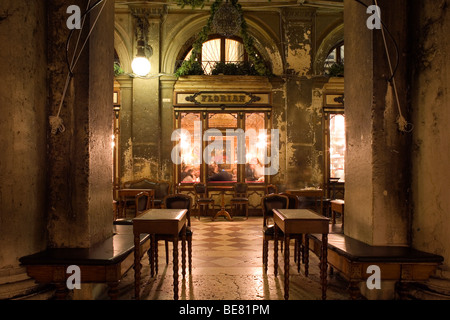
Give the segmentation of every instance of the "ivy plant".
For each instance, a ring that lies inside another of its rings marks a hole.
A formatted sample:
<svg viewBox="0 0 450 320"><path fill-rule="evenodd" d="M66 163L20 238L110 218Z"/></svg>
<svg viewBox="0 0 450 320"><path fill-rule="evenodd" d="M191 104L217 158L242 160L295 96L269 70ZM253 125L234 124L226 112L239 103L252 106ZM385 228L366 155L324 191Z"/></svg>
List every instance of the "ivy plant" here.
<svg viewBox="0 0 450 320"><path fill-rule="evenodd" d="M224 0L215 0L211 7L211 11L210 16L206 24L201 31L193 45L193 50L190 59L184 61L180 68L179 67L175 74L178 77L192 74L195 62L199 63L199 58L203 43L207 41L210 33L213 20L216 13L223 1ZM244 47L247 52L249 59L253 64L257 75L264 76L272 76L271 72L265 63L257 53L254 47L254 39L247 33L248 27L246 21L243 15L243 11L241 6L238 2L238 0L231 0L231 4L236 8L241 18L241 36L243 41ZM177 2L180 6L191 5L192 7L204 5L205 0L177 0Z"/></svg>

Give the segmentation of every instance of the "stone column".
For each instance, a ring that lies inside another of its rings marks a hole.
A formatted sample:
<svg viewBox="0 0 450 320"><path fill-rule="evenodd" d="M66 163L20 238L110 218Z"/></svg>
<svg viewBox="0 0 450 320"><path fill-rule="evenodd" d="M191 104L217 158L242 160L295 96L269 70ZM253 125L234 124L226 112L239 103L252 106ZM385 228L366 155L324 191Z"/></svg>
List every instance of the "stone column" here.
<svg viewBox="0 0 450 320"><path fill-rule="evenodd" d="M151 63L151 70L149 75L145 78L137 77L133 79L133 100L131 122L132 120L132 129L133 163L134 179L147 178L158 180L160 171L159 162L160 164L161 118L160 103L159 80L158 75L160 71L160 26L163 7L150 5L130 5L131 14L136 19L146 19L148 22L148 44L152 49L152 55L149 59ZM134 49L133 59L137 50L135 44Z"/></svg>
<svg viewBox="0 0 450 320"><path fill-rule="evenodd" d="M0 160L0 300L7 299L25 293L36 285L34 280L28 278L25 268L19 265L19 258L45 249L47 240L46 235L46 144L47 117L46 110L47 77L46 38L46 4L42 1L8 0L0 2L0 41L2 48L0 55L2 70L2 84L0 88L0 143L1 147Z"/></svg>
<svg viewBox="0 0 450 320"><path fill-rule="evenodd" d="M381 30L369 30L365 24L369 16L365 7L353 0L346 0L344 5L345 31L345 106L347 138L345 208L345 234L371 245L408 245L408 225L409 151L410 135L399 131L396 121L399 114L396 102L388 80L391 74L388 65ZM406 51L407 31L406 27L407 17L407 6L405 0L391 1L383 0L378 2L381 8L381 16L398 44L400 61L395 77L403 116L407 117ZM396 64L395 49L391 40L386 38L393 64ZM370 6L373 1L365 1Z"/></svg>
<svg viewBox="0 0 450 320"><path fill-rule="evenodd" d="M49 247L88 247L112 235L113 210L112 205L112 151L111 146L112 124L113 69L114 53L114 2L108 1L100 5L88 15L79 47L80 49L89 29L93 27L97 16L101 12L99 18L74 70L74 75L67 91L60 115L64 122L65 131L54 134L48 133L48 219ZM58 0L48 3L48 42L49 115L56 115L61 99L68 70L66 63L65 47L69 32L65 22L69 16L66 12L68 5L78 5L85 13L86 1L76 1ZM70 47L70 54L75 47L78 32L75 32Z"/></svg>
<svg viewBox="0 0 450 320"><path fill-rule="evenodd" d="M286 88L287 150L286 157L287 161L286 182L288 187L318 186L323 182L322 121L322 108L312 101L312 91L317 87L312 76L312 64L314 37L314 20L315 10L310 8L285 8L283 12L283 21L285 38L286 74L287 72Z"/></svg>

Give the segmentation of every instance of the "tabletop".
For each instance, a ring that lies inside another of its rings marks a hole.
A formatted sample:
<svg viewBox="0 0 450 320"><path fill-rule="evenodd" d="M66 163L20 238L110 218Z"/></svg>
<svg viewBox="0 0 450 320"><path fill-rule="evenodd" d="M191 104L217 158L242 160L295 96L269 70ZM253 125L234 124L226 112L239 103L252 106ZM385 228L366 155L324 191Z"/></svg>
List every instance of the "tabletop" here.
<svg viewBox="0 0 450 320"><path fill-rule="evenodd" d="M137 217L133 219L133 229L135 233L163 234L177 234L181 230L183 226L186 222L187 209L151 209L146 211Z"/></svg>
<svg viewBox="0 0 450 320"><path fill-rule="evenodd" d="M289 233L328 233L329 227L329 218L320 215L311 210L307 209L273 209L275 222L284 232Z"/></svg>

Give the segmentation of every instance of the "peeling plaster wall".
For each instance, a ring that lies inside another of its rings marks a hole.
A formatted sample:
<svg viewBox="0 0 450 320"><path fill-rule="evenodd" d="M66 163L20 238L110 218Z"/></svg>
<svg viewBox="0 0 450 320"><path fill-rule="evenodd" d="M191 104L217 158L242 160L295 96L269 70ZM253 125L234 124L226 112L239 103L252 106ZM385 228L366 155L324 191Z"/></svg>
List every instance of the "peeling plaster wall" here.
<svg viewBox="0 0 450 320"><path fill-rule="evenodd" d="M0 88L0 109L2 116L0 120L0 144L3 148L0 157L0 299L6 299L18 294L27 287L23 284L15 286L8 283L27 279L25 269L19 266L18 258L39 251L46 247L45 213L46 203L45 187L46 181L46 94L47 90L46 75L46 28L45 3L41 1L6 0L0 2L0 41L3 45L0 51L0 58L3 74L2 84ZM33 286L31 282L28 287Z"/></svg>
<svg viewBox="0 0 450 320"><path fill-rule="evenodd" d="M448 166L450 162L450 141L448 127L450 120L449 88L450 80L450 65L448 59L450 44L448 33L450 29L450 12L449 1L416 1L412 10L413 18L410 22L415 31L412 35L413 52L412 93L411 102L413 113L412 121L414 125L412 159L412 203L413 207L412 228L412 246L418 249L442 255L444 259L442 270L446 271L443 275L446 279L450 279L450 219L450 202L448 194L450 177Z"/></svg>

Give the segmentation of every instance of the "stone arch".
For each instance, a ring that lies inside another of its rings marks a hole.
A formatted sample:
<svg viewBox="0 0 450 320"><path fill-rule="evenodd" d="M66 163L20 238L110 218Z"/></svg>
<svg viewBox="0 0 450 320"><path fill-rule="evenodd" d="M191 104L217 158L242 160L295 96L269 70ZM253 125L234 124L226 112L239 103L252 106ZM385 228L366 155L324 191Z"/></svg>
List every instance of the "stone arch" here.
<svg viewBox="0 0 450 320"><path fill-rule="evenodd" d="M314 60L314 64L313 66L314 70L314 74L318 75L322 75L324 72L324 64L327 57L332 48L344 40L344 25L342 21L330 32L325 36L318 47Z"/></svg>
<svg viewBox="0 0 450 320"><path fill-rule="evenodd" d="M114 46L118 56L121 63L121 66L125 73L132 73L131 67L132 57L132 40L124 29L120 25L116 24L114 31Z"/></svg>
<svg viewBox="0 0 450 320"><path fill-rule="evenodd" d="M169 39L173 39L164 50L162 56L161 66L164 73L173 74L176 62L180 57L195 40L196 36L206 24L210 14L199 14L197 15L190 15L178 23L176 27L172 28L172 32L168 36ZM260 52L264 59L272 64L272 69L275 74L281 74L283 70L282 56L277 45L277 35L272 32L265 26L263 22L251 17L246 17L248 25L248 33L255 38L255 48Z"/></svg>

